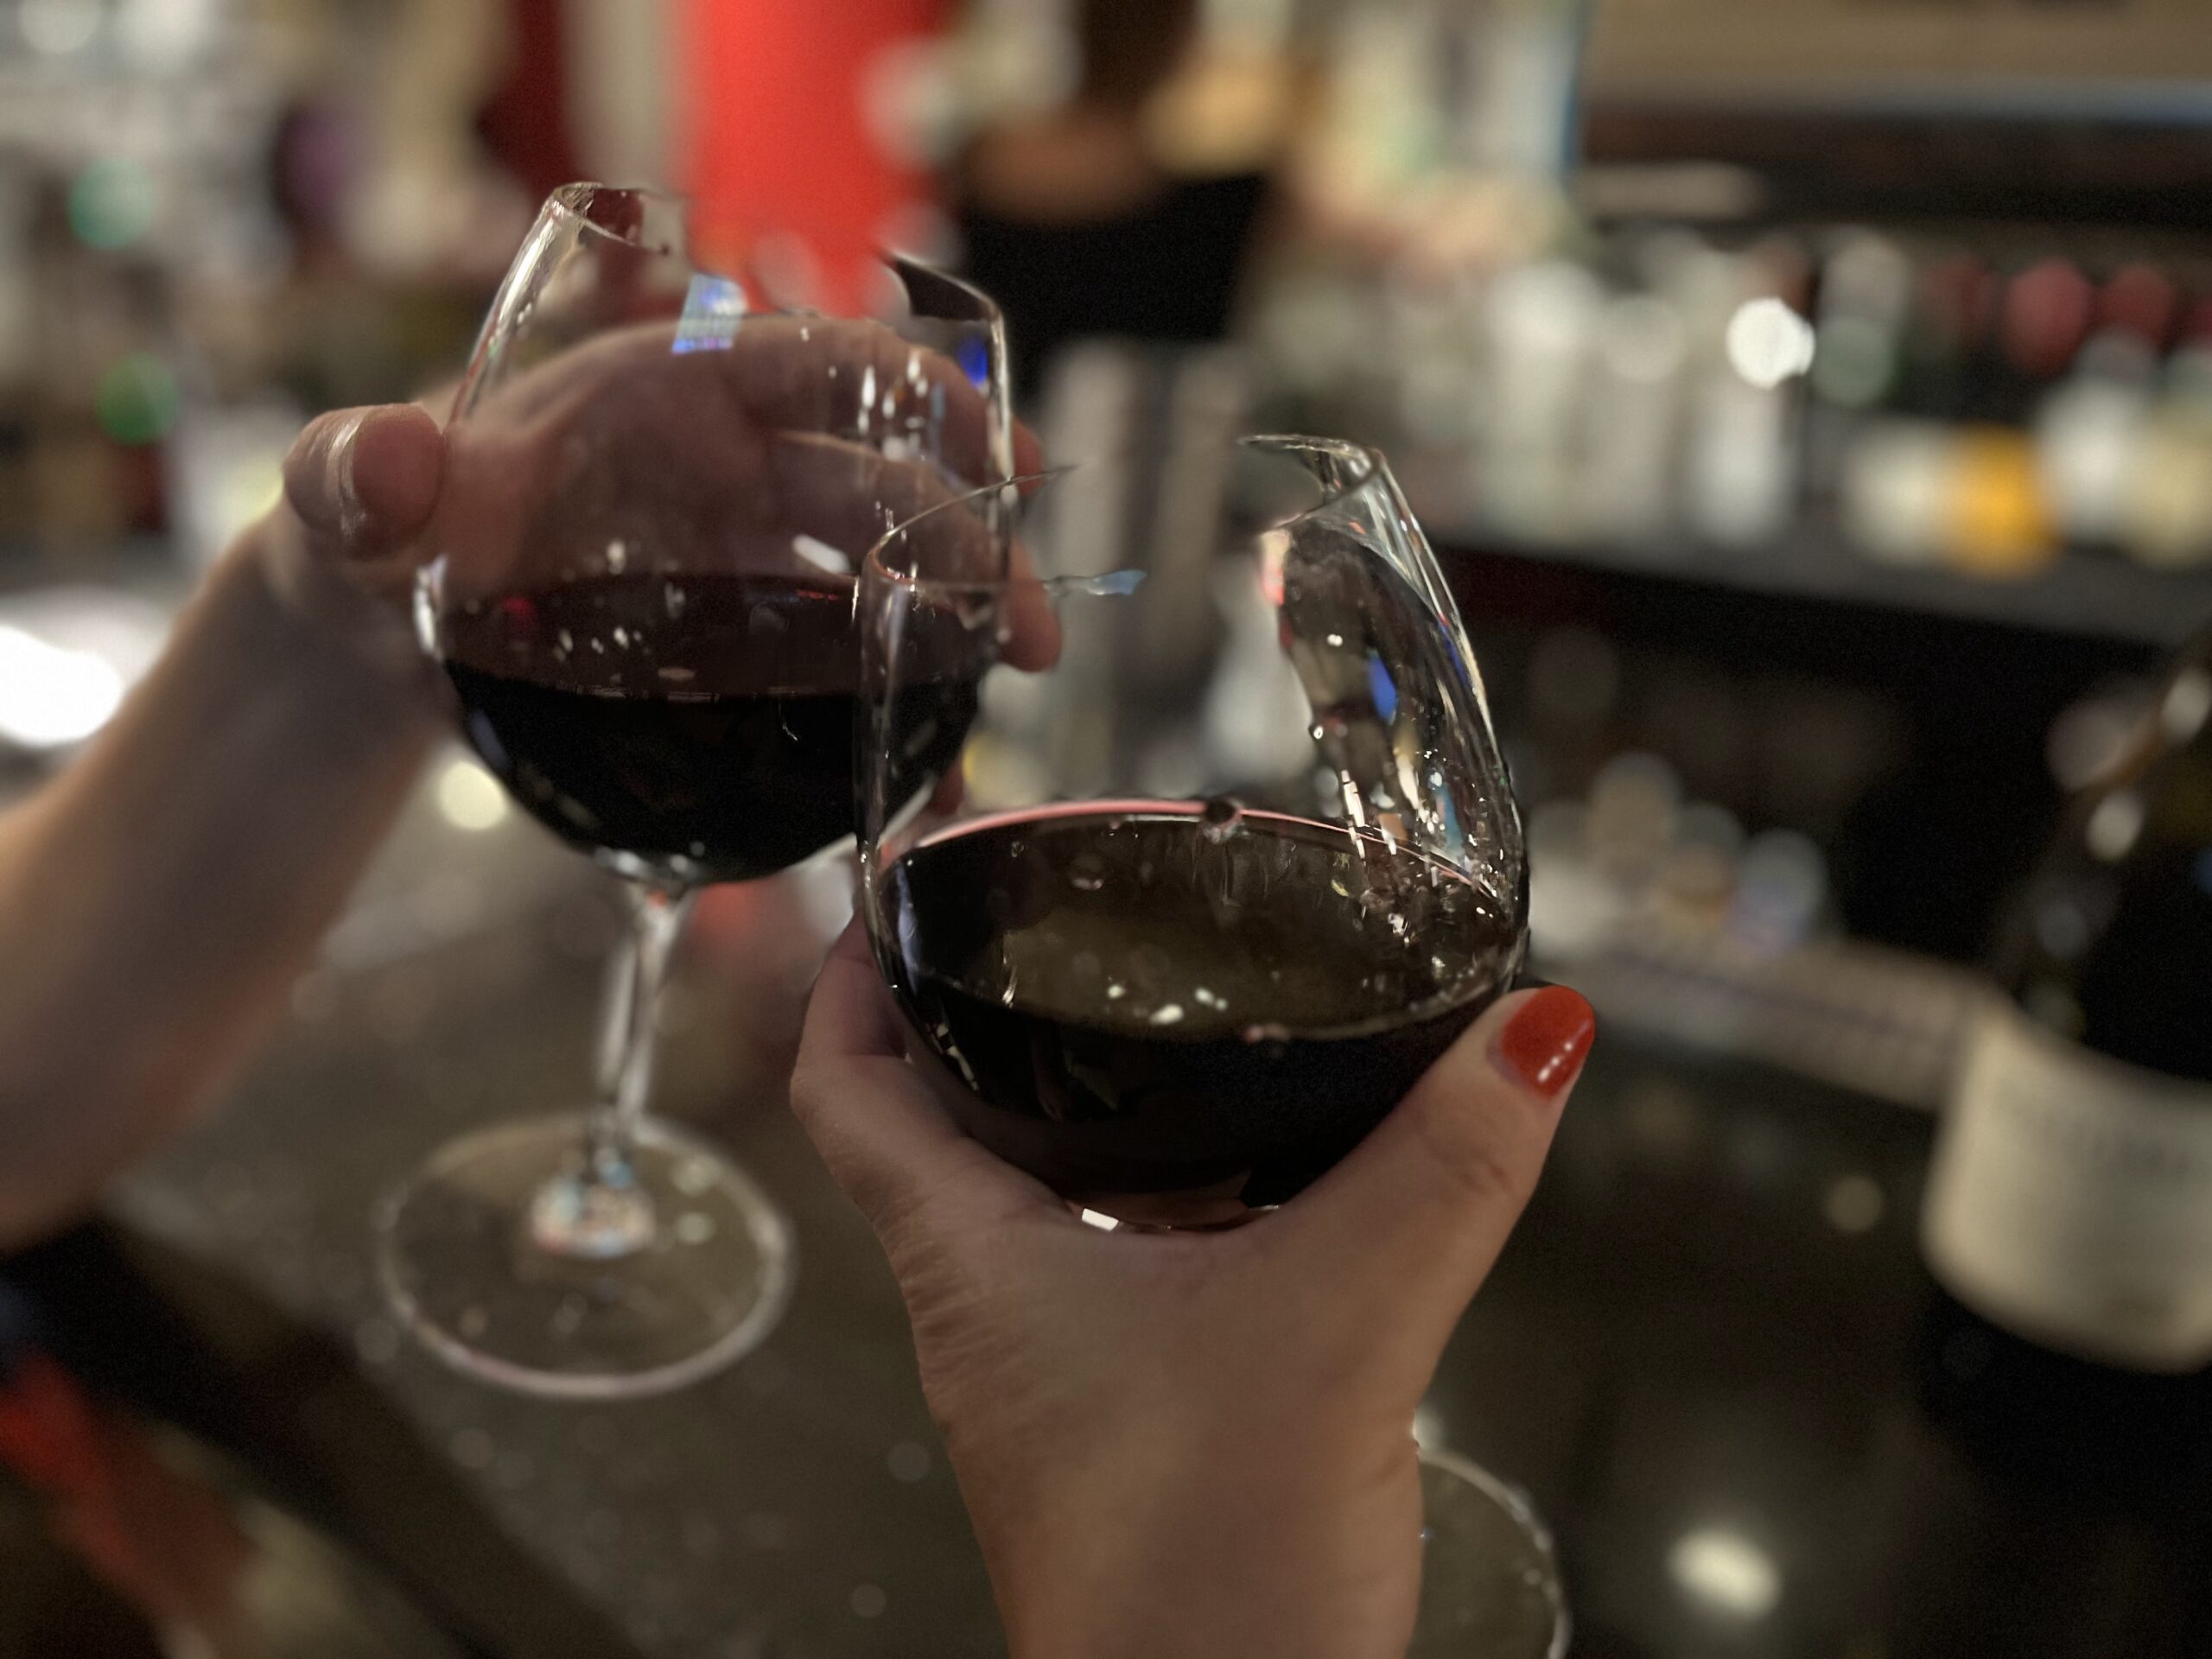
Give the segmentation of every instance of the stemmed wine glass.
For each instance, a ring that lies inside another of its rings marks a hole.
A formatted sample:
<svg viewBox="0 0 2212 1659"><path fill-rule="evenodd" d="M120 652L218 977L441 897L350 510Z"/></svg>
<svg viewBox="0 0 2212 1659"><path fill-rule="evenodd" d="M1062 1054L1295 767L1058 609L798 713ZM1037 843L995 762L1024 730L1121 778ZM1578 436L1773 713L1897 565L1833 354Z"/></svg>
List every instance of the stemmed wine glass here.
<svg viewBox="0 0 2212 1659"><path fill-rule="evenodd" d="M1154 446L936 507L893 531L868 556L861 597L870 728L861 751L863 910L879 963L914 1031L922 1065L964 1131L1108 1225L1147 1229L1230 1227L1288 1200L1346 1154L1516 975L1525 950L1526 881L1520 823L1465 632L1432 555L1379 454L1323 439L1268 437ZM1515 1492L1459 1458L1423 1453L1432 1559L1415 1648L1542 1659L1564 1646L1564 1606L1547 1535ZM943 674L955 627L980 662L1004 639L1045 639L988 667L963 751L958 783L913 812L904 779L913 688ZM997 550L1015 520L1016 563L1001 576Z"/></svg>
<svg viewBox="0 0 2212 1659"><path fill-rule="evenodd" d="M791 1283L793 1247L782 1214L744 1172L699 1137L647 1116L659 994L693 894L704 883L752 880L785 868L853 833L856 568L891 520L1012 471L1001 327L995 308L975 290L908 261L886 262L880 317L844 318L777 308L755 280L700 270L687 251L685 204L657 193L576 184L550 196L495 300L454 404L433 550L416 594L420 637L454 687L464 738L522 806L632 884L635 932L612 984L597 1090L587 1111L492 1128L448 1145L378 1211L380 1272L392 1303L431 1348L461 1370L538 1395L603 1398L648 1394L700 1377L750 1349L778 1319ZM939 728L899 772L911 793L957 747L973 682L936 688Z"/></svg>

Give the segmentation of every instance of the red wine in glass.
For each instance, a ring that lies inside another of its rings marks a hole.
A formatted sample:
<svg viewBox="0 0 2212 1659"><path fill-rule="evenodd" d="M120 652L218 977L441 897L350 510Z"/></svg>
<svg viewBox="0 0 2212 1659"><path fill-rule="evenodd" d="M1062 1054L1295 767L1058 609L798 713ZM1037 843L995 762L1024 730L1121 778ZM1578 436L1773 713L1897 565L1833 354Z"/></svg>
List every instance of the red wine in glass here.
<svg viewBox="0 0 2212 1659"><path fill-rule="evenodd" d="M778 1206L714 1140L652 1115L656 1015L692 895L706 884L771 875L854 830L855 731L862 680L852 568L884 525L925 501L1007 476L1013 462L1001 318L986 296L902 258L887 257L865 314L827 315L753 265L748 248L721 241L706 264L694 257L689 205L677 197L583 183L551 194L502 283L452 409L439 501L415 596L419 643L453 685L461 731L525 811L626 879L632 923L606 999L595 1073L582 1109L480 1128L446 1144L379 1203L377 1269L390 1306L429 1348L466 1374L551 1398L631 1398L684 1386L734 1361L773 1328L792 1284L793 1240ZM911 798L957 748L976 707L974 669L937 658L925 612L920 678L865 712L901 744L885 776ZM978 568L992 569L1005 547L979 524Z"/></svg>
<svg viewBox="0 0 2212 1659"><path fill-rule="evenodd" d="M855 706L860 668L851 580L726 573L693 575L641 573L600 575L460 607L448 615L445 668L462 707L462 730L476 753L524 805L556 835L634 875L687 885L753 880L785 868L853 832ZM896 710L915 787L956 754L975 711L975 669L961 670L950 629L942 671L907 685Z"/></svg>
<svg viewBox="0 0 2212 1659"><path fill-rule="evenodd" d="M969 1133L1070 1197L1219 1190L1229 1182L1247 1205L1279 1204L1343 1158L1504 986L1519 959L1519 915L1454 866L1370 830L1195 802L1091 802L975 820L918 842L883 874L885 969L914 1027L956 1085L945 1096Z"/></svg>

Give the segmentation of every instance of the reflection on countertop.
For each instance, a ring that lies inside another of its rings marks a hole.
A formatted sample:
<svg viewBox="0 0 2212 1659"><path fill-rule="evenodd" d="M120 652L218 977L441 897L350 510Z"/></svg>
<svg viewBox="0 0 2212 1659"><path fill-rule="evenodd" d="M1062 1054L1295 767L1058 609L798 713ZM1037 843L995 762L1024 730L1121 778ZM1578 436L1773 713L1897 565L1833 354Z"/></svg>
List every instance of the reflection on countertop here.
<svg viewBox="0 0 2212 1659"><path fill-rule="evenodd" d="M1927 1407L1935 1368L1951 1362L1950 1313L1920 1264L1916 1241L1920 1187L1933 1123L1924 1116L1760 1068L1602 1039L1528 1217L1449 1352L1434 1393L1446 1434L1493 1466L1514 1471L1555 1523L1584 1656L1818 1655L1860 1659L2087 1659L2089 1655L2195 1656L2212 1649L2212 1528L2177 1491L2146 1503L2117 1486L2063 1489L2025 1471L1981 1464Z"/></svg>

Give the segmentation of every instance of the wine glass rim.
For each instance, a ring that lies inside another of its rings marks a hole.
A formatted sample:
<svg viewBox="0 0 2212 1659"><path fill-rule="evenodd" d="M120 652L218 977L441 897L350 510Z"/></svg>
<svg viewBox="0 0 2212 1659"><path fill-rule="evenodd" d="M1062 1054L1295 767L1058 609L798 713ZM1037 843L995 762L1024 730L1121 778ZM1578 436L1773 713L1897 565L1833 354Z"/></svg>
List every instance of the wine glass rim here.
<svg viewBox="0 0 2212 1659"><path fill-rule="evenodd" d="M588 209L591 199L602 194L641 200L677 210L688 210L695 200L690 195L652 186L618 185L582 179L556 187L545 198L544 210L569 218L589 232L626 246L689 260L688 251L677 248L648 248L634 237L611 228L593 218Z"/></svg>
<svg viewBox="0 0 2212 1659"><path fill-rule="evenodd" d="M548 194L542 212L557 214L594 236L658 257L679 259L706 274L715 274L701 264L688 245L690 226L685 220L685 246L652 246L597 221L588 210L592 198L603 194L640 200L688 214L697 200L690 194L648 185L619 185L582 179L560 185ZM980 287L929 260L886 245L874 248L874 257L885 270L906 282L909 270L925 273L931 279L959 289L976 306L978 321L996 320L1003 313L997 301Z"/></svg>
<svg viewBox="0 0 2212 1659"><path fill-rule="evenodd" d="M920 577L892 566L884 556L893 543L926 521L959 508L970 507L1012 491L1025 496L1065 476L1115 458L1109 455L1051 467L965 491L912 514L889 527L869 549L862 563L865 575L903 588L930 593L990 593L1022 584L1035 585L1043 580L1036 576L958 580ZM1236 448L1251 451L1321 453L1356 464L1357 474L1322 487L1320 498L1270 526L1271 531L1286 531L1316 518L1374 482L1383 472L1384 458L1374 447L1341 439L1296 434L1263 433L1240 435L1230 441Z"/></svg>

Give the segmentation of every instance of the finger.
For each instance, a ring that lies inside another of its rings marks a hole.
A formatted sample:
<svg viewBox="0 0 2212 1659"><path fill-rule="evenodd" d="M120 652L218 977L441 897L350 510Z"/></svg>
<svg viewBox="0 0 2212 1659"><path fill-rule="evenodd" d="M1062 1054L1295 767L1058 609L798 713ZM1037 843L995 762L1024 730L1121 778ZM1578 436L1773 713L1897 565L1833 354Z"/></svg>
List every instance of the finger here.
<svg viewBox="0 0 2212 1659"><path fill-rule="evenodd" d="M811 994L802 1039L802 1056L828 1060L905 1059L905 1026L885 987L862 918L856 916L846 925L830 948Z"/></svg>
<svg viewBox="0 0 2212 1659"><path fill-rule="evenodd" d="M793 1110L838 1184L886 1241L930 1203L965 1216L1035 1216L1058 1224L1072 1219L1055 1196L963 1135L932 1097L927 1083L904 1057L905 1026L880 977L861 923L856 918L832 948L810 999L791 1089Z"/></svg>
<svg viewBox="0 0 2212 1659"><path fill-rule="evenodd" d="M1027 423L1017 422L1014 429L1013 448L1014 471L1016 477L1029 477L1043 472L1046 465L1046 454L1040 439Z"/></svg>
<svg viewBox="0 0 2212 1659"><path fill-rule="evenodd" d="M937 466L962 488L995 481L1001 472L992 443L995 420L991 402L947 357L912 344L881 323L863 320L765 314L746 319L723 349L676 352L677 329L670 321L643 323L597 335L498 390L496 410L472 410L478 422L493 414L512 425L587 407L611 416L618 406L622 424L664 442L696 423L712 426L733 412L715 406L718 396L754 426L828 435ZM1016 433L1016 454L1040 454L1033 435ZM619 388L619 405L609 405L609 392Z"/></svg>
<svg viewBox="0 0 2212 1659"><path fill-rule="evenodd" d="M1048 585L1037 577L1028 549L1018 539L1008 542L1003 522L1010 503L1003 488L968 493L922 511L923 504L940 488L932 473L880 461L875 461L877 482L858 493L868 505L897 526L882 539L881 565L890 573L940 590L940 598L958 593L964 613L987 601L992 613L1000 658L1014 668L1033 673L1047 670L1058 661L1063 636ZM848 484L842 492L849 499L856 493ZM900 472L919 473L918 478L900 478Z"/></svg>
<svg viewBox="0 0 2212 1659"><path fill-rule="evenodd" d="M728 352L715 355L734 380L744 410L760 424L827 434L880 448L899 444L970 486L996 480L1001 468L994 455L991 403L948 358L912 344L881 324L862 320L765 316L741 327Z"/></svg>
<svg viewBox="0 0 2212 1659"><path fill-rule="evenodd" d="M1280 1217L1282 1247L1306 1260L1318 1281L1337 1285L1349 1309L1377 1310L1404 1338L1438 1351L1487 1274L1533 1190L1565 1102L1594 1036L1594 1016L1584 998L1561 986L1504 998L1481 1018L1431 1067L1413 1090L1352 1154Z"/></svg>
<svg viewBox="0 0 2212 1659"><path fill-rule="evenodd" d="M283 471L285 498L318 547L346 560L374 559L423 529L436 503L444 461L443 436L434 419L423 410L410 404L334 411L319 417L302 432L286 457Z"/></svg>
<svg viewBox="0 0 2212 1659"><path fill-rule="evenodd" d="M1017 540L1011 548L1012 573L1005 587L1001 620L1002 659L1018 670L1040 673L1056 665L1063 645L1063 632L1046 584L1034 577L1027 550Z"/></svg>
<svg viewBox="0 0 2212 1659"><path fill-rule="evenodd" d="M765 451L773 478L772 518L778 524L840 551L857 572L871 547L894 525L912 526L900 543L914 570L933 579L988 582L998 575L996 543L986 518L961 501L952 486L931 467L887 458L861 444L824 435L779 429L765 436Z"/></svg>

